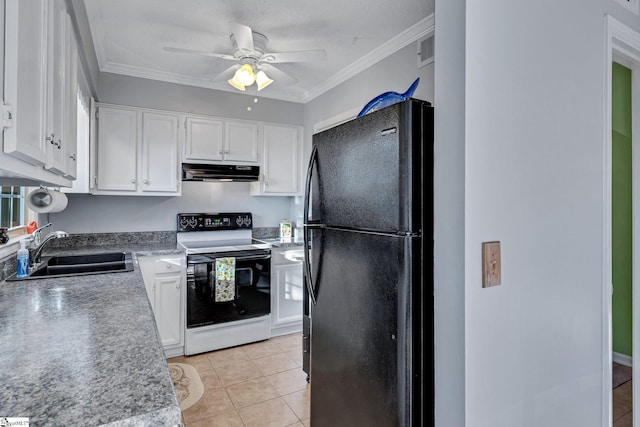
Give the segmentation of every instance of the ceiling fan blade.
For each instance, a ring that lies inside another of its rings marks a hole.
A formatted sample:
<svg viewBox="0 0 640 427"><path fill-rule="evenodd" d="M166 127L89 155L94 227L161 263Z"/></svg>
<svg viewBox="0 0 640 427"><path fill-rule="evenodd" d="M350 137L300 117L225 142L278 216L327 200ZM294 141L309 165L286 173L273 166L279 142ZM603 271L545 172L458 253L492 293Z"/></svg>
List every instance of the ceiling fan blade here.
<svg viewBox="0 0 640 427"><path fill-rule="evenodd" d="M288 86L293 84L297 82L297 79L275 67L269 64L261 64L259 68L261 68L269 77L278 82Z"/></svg>
<svg viewBox="0 0 640 427"><path fill-rule="evenodd" d="M246 54L251 54L254 50L253 38L253 34L251 28L247 26L240 24L234 24L233 29L232 35L239 50L240 50Z"/></svg>
<svg viewBox="0 0 640 427"><path fill-rule="evenodd" d="M164 51L170 52L186 54L192 54L211 57L224 59L229 60L236 60L236 58L232 55L212 52L187 49L171 47L164 47Z"/></svg>
<svg viewBox="0 0 640 427"><path fill-rule="evenodd" d="M229 67L222 72L217 75L210 80L212 82L225 81L231 78L235 72L241 65L242 64L237 64Z"/></svg>
<svg viewBox="0 0 640 427"><path fill-rule="evenodd" d="M315 61L325 61L327 56L325 50L309 50L311 51L287 52L282 52L278 53L274 52L270 52L263 55L260 60L261 62L274 63L308 62Z"/></svg>

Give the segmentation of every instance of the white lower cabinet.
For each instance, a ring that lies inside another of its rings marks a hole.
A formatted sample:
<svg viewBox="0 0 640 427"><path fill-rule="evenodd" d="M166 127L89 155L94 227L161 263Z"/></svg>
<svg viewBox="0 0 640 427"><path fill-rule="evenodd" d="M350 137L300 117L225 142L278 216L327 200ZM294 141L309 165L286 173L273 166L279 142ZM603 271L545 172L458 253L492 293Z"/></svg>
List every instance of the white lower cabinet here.
<svg viewBox="0 0 640 427"><path fill-rule="evenodd" d="M171 357L183 354L184 342L185 273L186 260L184 256L138 256L139 263L149 300L151 304L162 343L167 357Z"/></svg>
<svg viewBox="0 0 640 427"><path fill-rule="evenodd" d="M302 331L303 297L303 263L300 261L290 261L285 258L284 254L287 249L283 248L272 248L271 285L271 314L272 320L271 335L275 336Z"/></svg>

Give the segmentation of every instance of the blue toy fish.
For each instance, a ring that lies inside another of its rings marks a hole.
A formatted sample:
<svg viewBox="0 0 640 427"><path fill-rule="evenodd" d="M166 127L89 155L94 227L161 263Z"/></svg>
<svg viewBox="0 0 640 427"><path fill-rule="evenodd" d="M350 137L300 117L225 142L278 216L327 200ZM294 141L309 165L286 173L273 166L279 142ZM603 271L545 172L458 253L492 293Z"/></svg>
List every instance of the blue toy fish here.
<svg viewBox="0 0 640 427"><path fill-rule="evenodd" d="M393 91L387 92L377 96L367 103L357 116L360 117L366 114L405 100L411 97L415 91L419 83L420 78L417 78L406 91L402 94Z"/></svg>

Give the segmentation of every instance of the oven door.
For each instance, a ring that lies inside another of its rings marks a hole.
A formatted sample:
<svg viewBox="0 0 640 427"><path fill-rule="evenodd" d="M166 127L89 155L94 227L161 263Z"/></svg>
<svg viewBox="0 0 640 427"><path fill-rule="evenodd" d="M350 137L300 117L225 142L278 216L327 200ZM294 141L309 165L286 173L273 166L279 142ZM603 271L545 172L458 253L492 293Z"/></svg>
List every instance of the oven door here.
<svg viewBox="0 0 640 427"><path fill-rule="evenodd" d="M269 250L261 251L241 251L203 255L188 256L187 279L187 328L192 328L240 320L270 314L270 267L271 255ZM215 302L216 284L216 259L230 257L235 258L234 284L235 296L232 300L223 302Z"/></svg>

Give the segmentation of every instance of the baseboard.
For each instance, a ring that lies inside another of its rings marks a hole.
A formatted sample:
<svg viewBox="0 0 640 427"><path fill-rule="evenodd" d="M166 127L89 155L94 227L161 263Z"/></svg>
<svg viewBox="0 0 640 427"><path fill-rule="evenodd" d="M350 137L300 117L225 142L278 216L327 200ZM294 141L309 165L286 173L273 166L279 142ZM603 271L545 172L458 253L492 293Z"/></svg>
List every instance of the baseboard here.
<svg viewBox="0 0 640 427"><path fill-rule="evenodd" d="M612 361L629 367L632 367L632 356L631 356L616 352L612 352Z"/></svg>

